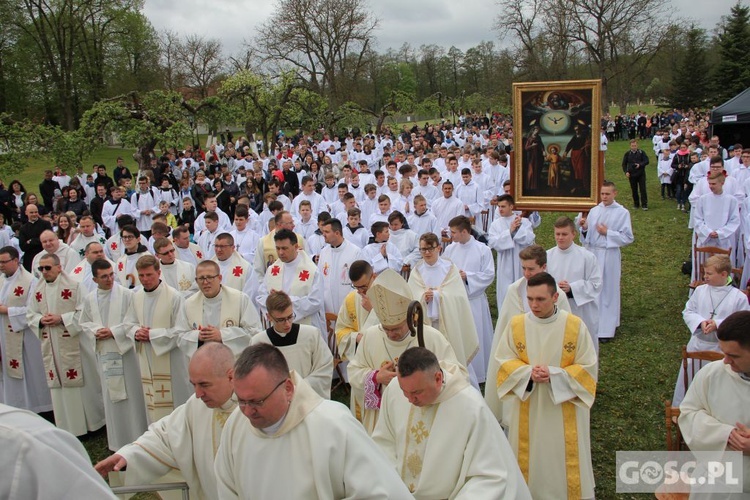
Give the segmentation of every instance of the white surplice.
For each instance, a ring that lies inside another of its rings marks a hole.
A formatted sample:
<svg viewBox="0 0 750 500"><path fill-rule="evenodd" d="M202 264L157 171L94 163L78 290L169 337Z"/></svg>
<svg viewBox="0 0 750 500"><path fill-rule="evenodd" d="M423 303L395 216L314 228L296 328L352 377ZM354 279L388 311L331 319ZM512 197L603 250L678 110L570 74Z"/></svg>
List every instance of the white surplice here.
<svg viewBox="0 0 750 500"><path fill-rule="evenodd" d="M115 327L122 323L132 301L132 292L116 283L110 292L97 289L86 296L81 314L80 325L84 333L96 343L97 364L101 380L109 449L113 451L133 441L147 429L148 423L141 381L141 374L133 340L125 336L123 330ZM112 339L95 340L95 331L109 326L113 333Z"/></svg>
<svg viewBox="0 0 750 500"><path fill-rule="evenodd" d="M471 309L471 315L474 319L479 343L479 351L471 363L480 384L486 381L488 364L491 354L492 339L494 331L486 291L487 287L495 280L495 269L490 248L471 237L469 241L464 244L455 242L449 245L444 252L443 257L453 262L458 268L466 273L466 279L463 283L466 289Z"/></svg>
<svg viewBox="0 0 750 500"><path fill-rule="evenodd" d="M327 244L320 252L317 263L322 283L324 308L326 313L337 314L347 294L352 291L349 276L349 268L354 261L361 259L361 249L345 239L336 249Z"/></svg>
<svg viewBox="0 0 750 500"><path fill-rule="evenodd" d="M507 288L518 279L522 277L521 264L518 254L522 249L534 244L535 236L531 223L525 218L521 218L521 224L515 233L510 230L511 226L517 215L502 217L498 215L489 227L488 234L488 246L497 251L497 277L496 290L498 311L501 309Z"/></svg>
<svg viewBox="0 0 750 500"><path fill-rule="evenodd" d="M322 400L297 373L291 372L295 393L286 415L267 435L263 430L254 428L242 412L235 410L225 425L215 464L219 500L250 499L296 499L317 500L366 498L374 500L404 500L412 497L383 453L369 438L361 426L339 402Z"/></svg>
<svg viewBox="0 0 750 500"><path fill-rule="evenodd" d="M592 209L587 218L588 231L582 231L579 225L580 238L586 249L590 251L596 256L600 266L602 281L602 288L599 298L599 313L598 338L614 338L615 330L620 324L620 314L621 248L630 244L634 241L629 211L616 201L607 206L601 203ZM601 235L597 230L597 224L602 224L608 227L606 235Z"/></svg>
<svg viewBox="0 0 750 500"><path fill-rule="evenodd" d="M199 291L195 277L195 266L187 262L176 259L173 263L169 264L161 263L160 267L161 273L161 277L167 284L181 293L186 300Z"/></svg>

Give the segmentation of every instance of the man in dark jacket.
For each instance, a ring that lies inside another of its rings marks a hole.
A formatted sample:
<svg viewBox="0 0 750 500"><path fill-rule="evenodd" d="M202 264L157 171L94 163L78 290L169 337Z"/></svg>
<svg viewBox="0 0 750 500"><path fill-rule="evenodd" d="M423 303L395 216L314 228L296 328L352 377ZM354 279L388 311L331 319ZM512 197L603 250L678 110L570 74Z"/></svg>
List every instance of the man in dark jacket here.
<svg viewBox="0 0 750 500"><path fill-rule="evenodd" d="M649 163L648 155L642 150L638 148L638 144L636 140L631 140L630 145L630 150L625 153L622 162L622 168L630 183L634 205L635 209L642 207L643 210L648 210L648 202L646 186L646 173L645 168ZM639 189L640 191L640 199L639 196Z"/></svg>
<svg viewBox="0 0 750 500"><path fill-rule="evenodd" d="M19 244L24 253L22 264L27 271L31 271L31 267L34 257L44 249L40 240L40 236L43 231L52 229L51 224L47 221L40 218L38 206L31 204L27 205L25 213L28 220L19 231Z"/></svg>
<svg viewBox="0 0 750 500"><path fill-rule="evenodd" d="M45 208L49 211L53 210L54 198L54 194L55 190L61 190L59 183L53 180L53 172L47 169L44 173L44 180L39 185L39 190L42 197Z"/></svg>

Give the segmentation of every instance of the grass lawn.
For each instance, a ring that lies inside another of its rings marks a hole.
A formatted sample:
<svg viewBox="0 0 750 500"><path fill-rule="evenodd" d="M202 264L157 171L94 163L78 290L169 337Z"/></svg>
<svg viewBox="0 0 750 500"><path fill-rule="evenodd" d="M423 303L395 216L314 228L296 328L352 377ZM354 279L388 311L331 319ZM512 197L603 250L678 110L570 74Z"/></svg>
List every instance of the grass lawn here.
<svg viewBox="0 0 750 500"><path fill-rule="evenodd" d="M671 398L679 365L681 345L686 343L689 336L680 314L687 298L688 278L680 273L680 264L689 257L690 232L687 228L687 215L677 211L674 203L661 200L649 141L643 141L641 147L648 152L652 163L648 168L649 212L631 211L636 242L623 250L622 297L622 324L614 342L602 345L597 397L591 413L592 450L598 498L615 498L615 451L620 450L664 450L663 400ZM620 168L620 161L628 147L627 140L610 143L606 164L606 178L615 182L619 189L618 201L627 207L632 207L629 186ZM124 157L128 166L133 167L132 151L114 148L104 148L97 151L85 164L104 163L110 172L118 155ZM36 191L44 169L51 165L37 161L18 177L29 191ZM559 214L543 214L543 222L537 232L537 242L548 248L553 247L552 222ZM84 442L94 462L108 456L105 437L101 436ZM493 285L489 299L496 317ZM334 397L342 401L346 395L337 392Z"/></svg>

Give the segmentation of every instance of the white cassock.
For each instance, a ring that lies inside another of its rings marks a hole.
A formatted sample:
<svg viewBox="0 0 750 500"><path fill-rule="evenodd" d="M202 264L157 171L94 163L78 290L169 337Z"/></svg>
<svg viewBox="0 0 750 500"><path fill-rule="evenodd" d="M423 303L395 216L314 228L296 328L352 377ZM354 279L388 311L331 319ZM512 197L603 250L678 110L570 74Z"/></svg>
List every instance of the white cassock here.
<svg viewBox="0 0 750 500"><path fill-rule="evenodd" d="M293 323L292 328L287 334L281 334L270 328L259 333L252 338L252 345L261 343L272 344L282 352L290 369L299 374L319 396L325 399L330 399L331 386L333 371L333 358L331 352L318 329L312 326Z"/></svg>
<svg viewBox="0 0 750 500"><path fill-rule="evenodd" d="M715 361L702 368L690 386L680 407L679 426L683 437L690 450L695 451L717 452L717 460L722 453L727 450L727 440L737 422L750 427L750 417L747 412L750 407L750 380L731 370L730 366L720 361ZM711 499L745 499L750 497L750 457L746 453L743 457L743 494L705 494L691 493L690 500Z"/></svg>
<svg viewBox="0 0 750 500"><path fill-rule="evenodd" d="M42 353L57 426L68 431L77 436L85 435L89 431L95 431L105 425L105 416L95 354L95 347L93 339L81 334L79 315L83 305L83 298L79 284L62 272L53 283L48 283L44 280L37 282L28 303L27 316L28 325L42 341ZM62 323L55 326L40 326L40 320L46 313L55 313L61 315Z"/></svg>
<svg viewBox="0 0 750 500"><path fill-rule="evenodd" d="M140 368L133 340L125 336L123 329L113 328L122 323L126 312L131 304L132 292L115 283L113 289L108 291L97 289L86 296L81 315L81 327L85 335L93 339L96 345L96 354L101 382L107 430L107 438L109 449L113 451L133 441L145 431L148 425L142 386ZM95 331L109 326L113 333L113 338L95 340Z"/></svg>
<svg viewBox="0 0 750 500"><path fill-rule="evenodd" d="M172 264L160 263L161 277L167 284L181 293L185 299L190 297L199 291L195 277L195 266L187 262L176 259Z"/></svg>
<svg viewBox="0 0 750 500"><path fill-rule="evenodd" d="M257 295L257 304L262 314L267 312L265 305L271 290L281 290L288 294L292 301L296 323L312 325L322 332L327 332L324 316L323 291L321 274L311 258L304 252L300 251L295 259L289 263L285 263L278 259L269 267L263 280L260 284Z"/></svg>
<svg viewBox="0 0 750 500"><path fill-rule="evenodd" d="M456 187L456 197L460 199L462 203L468 207L464 212L464 215L468 217L479 217L481 212L484 208L484 193L477 183L470 181L468 185L462 182Z"/></svg>
<svg viewBox="0 0 750 500"><path fill-rule="evenodd" d="M727 194L719 194L709 193L700 197L694 207L695 217L695 230L698 246L716 246L727 249L734 249L735 236L740 226L739 204L734 196ZM718 233L718 238L712 238L708 235L714 231Z"/></svg>
<svg viewBox="0 0 750 500"><path fill-rule="evenodd" d="M70 248L67 244L60 242L57 251L54 252L58 257L63 270L67 273L71 273L80 260L80 258L76 252ZM48 253L45 249L35 256L32 262L32 273L36 279L41 279L41 274L38 270L39 263L44 255Z"/></svg>
<svg viewBox="0 0 750 500"><path fill-rule="evenodd" d="M203 252L207 259L212 259L215 255L215 249L214 249L216 237L224 232L218 229L212 233L208 230L204 230L198 237L196 242Z"/></svg>
<svg viewBox="0 0 750 500"><path fill-rule="evenodd" d="M556 246L547 251L547 272L554 277L557 282L567 281L571 289L572 296L569 300L571 312L583 320L592 336L597 353L599 348L597 335L599 318L598 300L602 287L602 278L598 262L595 255L584 248L573 243L569 248L563 250Z"/></svg>
<svg viewBox="0 0 750 500"><path fill-rule="evenodd" d="M379 419L372 437L389 458L416 499L457 498L487 499L491 498L532 499L503 430L484 403L481 394L472 388L458 366L445 362L441 362L444 379L444 385L436 401L432 405L421 407L412 406L404 395L396 378L385 390Z"/></svg>
<svg viewBox="0 0 750 500"><path fill-rule="evenodd" d="M256 296L258 284L256 280L252 279L250 264L235 251L227 259L222 261L215 257L211 260L218 263L222 277L222 284L230 288L243 292L253 299Z"/></svg>
<svg viewBox="0 0 750 500"><path fill-rule="evenodd" d="M104 248L106 257L112 261L117 262L123 254L125 247L122 242L121 235L118 231L108 239ZM141 235L140 240L140 244L147 247L148 241Z"/></svg>
<svg viewBox="0 0 750 500"><path fill-rule="evenodd" d="M205 256L201 248L197 244L193 243L189 243L189 246L186 248L182 248L176 245L174 245L176 253L176 258L181 261L186 262L196 267L203 259L204 261Z"/></svg>
<svg viewBox="0 0 750 500"><path fill-rule="evenodd" d="M378 325L379 321L374 311L365 309L362 303L362 296L356 291L352 291L346 296L338 313L335 328L336 341L341 359L345 361L353 358L355 352L357 347L356 338L358 334L368 329L369 327Z"/></svg>
<svg viewBox="0 0 750 500"><path fill-rule="evenodd" d="M133 253L123 253L120 258L119 258L115 267L115 274L118 283L129 289L133 289L140 288L140 281L138 277L138 273L136 268L136 264L139 258L145 255L153 255L147 251L145 247L139 246L137 251Z"/></svg>
<svg viewBox="0 0 750 500"><path fill-rule="evenodd" d="M232 228L232 224L227 214L220 209L221 208L216 208L215 211L219 218L219 224L218 229L222 232L230 232ZM195 234L199 234L205 230L206 230L205 219L205 214L208 212L201 212L196 219L194 225L194 230Z"/></svg>
<svg viewBox="0 0 750 500"><path fill-rule="evenodd" d="M89 457L82 443L69 433L56 427L41 417L28 411L0 404L0 447L4 452L0 456L0 498L37 499L51 498L64 499L86 498L91 499L116 499L110 488L93 468Z"/></svg>
<svg viewBox="0 0 750 500"><path fill-rule="evenodd" d="M127 470L125 474L125 485L150 484L177 468L190 488L190 497L198 499L217 499L217 489L214 471L214 458L219 446L224 425L237 405L234 396L218 408L211 409L193 395L186 403L178 407L169 415L150 425L147 432L116 452L127 460Z"/></svg>
<svg viewBox="0 0 750 500"><path fill-rule="evenodd" d="M347 223L342 223L342 233L346 240L350 242L356 246L362 248L368 244L370 232L366 230L362 224L354 228L349 227Z"/></svg>
<svg viewBox="0 0 750 500"><path fill-rule="evenodd" d="M448 260L439 257L435 265L429 265L423 259L411 272L408 283L413 297L421 302L425 317L425 322L437 329L443 334L451 345L460 364L469 369L469 373L472 377L472 383L476 382L477 377L470 364L478 352L479 344L474 318L470 315L470 306L466 289L460 277L458 268ZM433 290L433 300L427 303L424 298L424 293L429 289Z"/></svg>
<svg viewBox="0 0 750 500"><path fill-rule="evenodd" d="M745 199L745 189L738 179L729 174L725 179L722 191L722 193L736 197L739 204ZM693 207L697 205L700 198L704 195L711 194L710 188L708 182L708 178L705 174L702 178L698 179L694 183L693 189L690 194L688 200ZM695 224L695 213L691 210L688 228L694 228ZM690 177L693 177L692 173L695 168L695 164L691 170Z"/></svg>
<svg viewBox="0 0 750 500"><path fill-rule="evenodd" d="M620 312L621 248L630 244L634 241L629 211L616 201L607 206L601 203L592 209L588 215L587 222L588 231L582 231L579 225L580 237L584 247L596 256L600 266L602 281L602 290L599 296L599 327L597 338L614 338L615 330L620 324ZM606 235L601 235L597 230L597 224L602 224L608 227Z"/></svg>
<svg viewBox="0 0 750 500"><path fill-rule="evenodd" d="M85 258L70 272L70 276L79 283L83 290L88 294L97 289L97 285L93 280L91 265ZM106 259L111 264L113 271L116 267L116 263L108 259Z"/></svg>
<svg viewBox="0 0 750 500"><path fill-rule="evenodd" d="M403 266L403 258L398 248L392 242L388 241L387 242L371 243L364 247L361 252L361 258L369 262L372 266L375 273L378 274L389 268L394 270L395 272L400 273ZM385 245L385 257L381 250Z"/></svg>
<svg viewBox="0 0 750 500"><path fill-rule="evenodd" d="M419 235L410 229L403 228L395 231L390 229L390 235L389 242L396 246L402 256L404 265L414 266L417 261L421 259L421 256L419 250Z"/></svg>
<svg viewBox="0 0 750 500"><path fill-rule="evenodd" d="M411 216L407 218L407 221L410 229L420 236L426 233L430 233L439 234L439 229L437 225L437 220L430 209L428 209L420 215L416 214L416 212L412 212Z"/></svg>
<svg viewBox="0 0 750 500"><path fill-rule="evenodd" d="M745 258L743 266L743 271L740 283L740 287L745 288L750 278L750 196L744 200L740 206L741 221L741 225L739 233L741 239L738 245L743 247Z"/></svg>
<svg viewBox="0 0 750 500"><path fill-rule="evenodd" d="M509 440L534 499L566 497L594 499L594 480L590 450L589 411L595 397L597 374L597 355L585 324L577 317L559 309L551 317L540 319L530 313L514 316L499 342L496 356L499 366L497 391L504 404L504 413L509 426ZM532 367L538 365L548 366L550 374L550 383L534 383L530 386Z"/></svg>
<svg viewBox="0 0 750 500"><path fill-rule="evenodd" d="M247 347L251 344L252 337L261 331L261 322L257 311L249 297L244 293L222 285L219 292L214 298L207 298L201 293L196 293L185 301L185 310L186 314L178 318L176 328L181 332L177 342L179 347L188 358L192 358L196 351L203 343L199 338L199 327L204 326L211 326L218 327L221 333L222 343L231 349L236 358Z"/></svg>
<svg viewBox="0 0 750 500"><path fill-rule="evenodd" d="M487 287L492 283L495 277L495 271L491 250L485 245L472 238L465 244L455 242L449 245L444 252L443 257L453 262L458 269L466 272L466 280L462 281L466 289L471 309L471 315L474 319L479 343L479 351L471 363L479 383L484 383L487 376L487 369L491 353L492 339L494 331L486 291Z"/></svg>
<svg viewBox="0 0 750 500"><path fill-rule="evenodd" d="M383 364L390 361L396 364L399 356L408 348L418 346L418 340L416 336L407 335L399 341L390 340L380 324L363 331L363 336L355 353L348 366L349 381L351 386L351 408L357 420L361 421L368 434L372 433L377 423L383 388L376 380L377 373ZM425 325L423 333L426 348L433 352L440 361L449 361L462 366L459 362L451 345L442 333L429 325Z"/></svg>
<svg viewBox="0 0 750 500"><path fill-rule="evenodd" d="M177 346L179 333L176 327L177 319L185 315L184 300L178 291L170 287L162 280L156 289L148 292L142 288L134 293L133 299L121 327L129 338L134 340L136 331L142 326L149 328L150 341L135 343L141 371L141 377L145 401L150 423L169 414L178 406L184 403L193 392L189 379L187 368L187 359Z"/></svg>
<svg viewBox="0 0 750 500"><path fill-rule="evenodd" d="M463 202L454 195L447 199L443 196L433 201L431 209L436 218L436 230L440 232L449 230L449 221L455 217L464 214ZM441 236L439 232L437 236Z"/></svg>
<svg viewBox="0 0 750 500"><path fill-rule="evenodd" d="M254 428L242 412L235 410L225 425L215 464L219 500L244 499L291 499L324 500L350 498L397 500L412 498L384 454L369 438L361 426L341 403L323 400L296 373L290 372L295 388L294 396L285 417L272 427L264 430Z"/></svg>
<svg viewBox="0 0 750 500"><path fill-rule="evenodd" d="M347 294L352 291L349 275L349 268L354 261L361 259L361 249L345 239L342 244L336 248L326 245L321 251L318 258L318 267L321 277L324 296L323 302L326 313L337 314Z"/></svg>
<svg viewBox="0 0 750 500"><path fill-rule="evenodd" d="M747 296L740 290L729 284L719 287L704 284L697 287L688 300L682 313L684 321L691 335L687 348L688 352L707 351L722 352L719 347L716 331L706 334L702 333L701 322L713 319L718 327L733 312L750 310ZM682 362L680 365L671 406L679 406L685 394L684 373ZM688 385L692 382L692 366L693 360L688 359Z"/></svg>
<svg viewBox="0 0 750 500"><path fill-rule="evenodd" d="M95 233L92 236L88 237L82 234L78 234L74 240L69 245L72 250L78 254L79 261L85 258L85 249L88 244L93 242L100 243L103 247L106 245L107 241L102 235Z"/></svg>
<svg viewBox="0 0 750 500"><path fill-rule="evenodd" d="M260 237L259 233L255 230L251 229L248 225L244 231L239 231L235 226L230 233L234 239L236 252L238 252L246 261L250 263L254 261L254 257Z"/></svg>
<svg viewBox="0 0 750 500"><path fill-rule="evenodd" d="M523 249L535 243L535 236L531 223L525 218L521 218L521 224L515 233L511 232L511 226L517 215L502 217L498 215L489 227L488 234L488 245L497 252L497 278L496 291L498 312L501 309L507 288L511 284L522 277L521 264L518 254Z"/></svg>
<svg viewBox="0 0 750 500"><path fill-rule="evenodd" d="M105 201L102 210L102 219L106 227L110 230L110 234L114 235L118 234L117 220L119 216L126 215L133 215L133 209L129 201L122 197L116 205L110 200Z"/></svg>
<svg viewBox="0 0 750 500"><path fill-rule="evenodd" d="M32 275L19 265L16 273L9 277L0 274L0 304L8 307L8 314L0 314L0 358L2 365L0 369L0 403L29 410L37 413L52 411L52 401L46 380L40 340L29 326L27 320L27 305L31 290L34 286Z"/></svg>
<svg viewBox="0 0 750 500"><path fill-rule="evenodd" d="M496 355L499 342L505 329L510 322L511 318L517 315L530 312L526 290L527 280L522 277L509 287L502 307L499 312L496 326L493 338L485 388L485 402L501 424L507 428L507 422L503 421L502 404L497 395L497 377L499 366ZM558 295L557 306L559 310L570 312L571 310L569 302L564 292L558 286L557 291Z"/></svg>

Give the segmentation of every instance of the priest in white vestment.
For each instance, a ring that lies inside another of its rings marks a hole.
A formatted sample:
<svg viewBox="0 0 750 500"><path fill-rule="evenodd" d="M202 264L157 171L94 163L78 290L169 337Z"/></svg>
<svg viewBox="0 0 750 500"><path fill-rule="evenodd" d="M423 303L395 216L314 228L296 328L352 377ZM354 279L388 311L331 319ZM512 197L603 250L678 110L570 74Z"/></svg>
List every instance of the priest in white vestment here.
<svg viewBox="0 0 750 500"><path fill-rule="evenodd" d="M79 315L83 305L83 297L78 283L64 273L58 257L54 254L45 253L39 261L42 277L35 285L28 305L27 316L28 325L41 340L44 367L51 394L56 425L78 436L100 429L106 423L93 339L81 334Z"/></svg>
<svg viewBox="0 0 750 500"><path fill-rule="evenodd" d="M620 249L632 243L634 239L629 211L615 201L617 191L613 182L604 182L600 191L601 203L593 208L587 216L578 218L577 225L580 230L580 238L585 248L596 256L600 266L602 279L602 288L599 298L599 318L597 339L614 339L615 330L620 324L620 289L622 257Z"/></svg>
<svg viewBox="0 0 750 500"><path fill-rule="evenodd" d="M49 389L47 385L40 341L27 322L27 304L34 284L32 275L21 266L19 252L13 247L7 246L0 249L0 403L29 410L38 413L52 411L52 402Z"/></svg>
<svg viewBox="0 0 750 500"><path fill-rule="evenodd" d="M707 494L691 493L690 500L707 499L733 499L750 497L750 415L747 410L750 406L750 311L741 311L731 315L720 325L717 335L720 347L725 356L723 361L717 361L709 364L698 373L690 386L680 407L679 426L689 450L695 451L716 452L719 460L724 451L738 451L743 453L743 494Z"/></svg>
<svg viewBox="0 0 750 500"><path fill-rule="evenodd" d="M147 255L152 255L141 241L142 236L139 230L133 224L122 228L120 233L123 244L123 253L116 263L116 275L119 283L123 286L129 289L136 289L140 287L139 274L136 268L136 264L141 257Z"/></svg>
<svg viewBox="0 0 750 500"><path fill-rule="evenodd" d="M379 325L379 321L367 293L377 275L373 270L371 265L366 260L358 260L353 262L349 270L349 277L353 290L345 298L338 313L335 328L336 341L341 359L345 361L353 358L364 331L373 326Z"/></svg>
<svg viewBox="0 0 750 500"><path fill-rule="evenodd" d="M179 226L172 231L172 240L174 244L176 252L176 258L181 261L188 263L195 266L205 258L203 252L197 244L191 242L189 230L183 226Z"/></svg>
<svg viewBox="0 0 750 500"><path fill-rule="evenodd" d="M337 314L347 294L351 292L351 282L349 278L349 269L354 261L361 259L361 249L344 238L340 220L332 218L324 222L321 229L327 245L320 251L317 264L321 275L324 307L326 313Z"/></svg>
<svg viewBox="0 0 750 500"><path fill-rule="evenodd" d="M485 404L480 393L473 389L459 367L447 362L439 362L433 353L424 348L414 347L405 351L399 360L397 381L393 381L385 390L379 419L372 437L389 458L416 499L497 498L532 499L503 430Z"/></svg>
<svg viewBox="0 0 750 500"><path fill-rule="evenodd" d="M502 307L499 312L491 349L492 354L489 360L487 378L485 389L485 401L502 426L507 427L507 422L503 421L502 404L497 395L497 375L499 367L495 354L502 334L514 316L527 313L531 311L527 297L526 288L528 279L537 274L547 271L547 257L545 249L539 245L531 245L520 252L519 258L521 262L523 276L508 288ZM568 312L571 310L570 305L565 293L558 287L557 291L558 295L557 305L558 309Z"/></svg>
<svg viewBox="0 0 750 500"><path fill-rule="evenodd" d="M470 219L464 217L454 218L450 223L452 242L445 250L443 257L451 262L457 267L468 297L472 315L476 327L479 345L479 350L471 363L479 383L485 383L489 359L492 353L491 349L494 330L486 292L487 287L495 280L495 269L491 251L489 247L479 242L472 236Z"/></svg>
<svg viewBox="0 0 750 500"><path fill-rule="evenodd" d="M324 308L322 278L319 269L309 256L298 248L296 234L288 230L279 230L274 235L278 258L266 271L265 277L259 286L256 300L261 312L266 314L265 303L271 291L283 291L290 296L294 305L295 320L301 324L308 324L317 328L322 332L327 332L324 316Z"/></svg>
<svg viewBox="0 0 750 500"><path fill-rule="evenodd" d="M155 255L160 262L160 267L162 279L170 286L180 292L186 300L198 291L198 285L195 279L195 266L189 263L176 258L176 248L172 241L166 238L159 238L154 241L154 249Z"/></svg>
<svg viewBox="0 0 750 500"><path fill-rule="evenodd" d="M97 284L93 281L91 265L94 261L102 259L107 260L114 270L116 263L106 258L104 248L99 242L91 242L86 247L84 254L84 259L70 272L70 276L81 284L82 289L88 294L97 289Z"/></svg>
<svg viewBox="0 0 750 500"><path fill-rule="evenodd" d="M340 403L323 399L295 372L290 372L282 353L272 345L256 344L244 351L235 365L233 385L239 407L230 417L225 425L215 463L215 468L219 499L292 499L323 500L353 498L398 500L412 498L381 450L371 441L361 426Z"/></svg>
<svg viewBox="0 0 750 500"><path fill-rule="evenodd" d="M333 355L318 329L309 325L302 325L294 322L293 304L289 296L283 292L279 291L270 294L266 302L267 316L271 327L259 333L252 338L252 344L264 343L274 345L282 352L290 368L301 376L317 394L326 399L330 399L332 377L333 373Z"/></svg>
<svg viewBox="0 0 750 500"><path fill-rule="evenodd" d="M367 295L380 323L364 331L354 356L348 366L349 381L351 386L351 407L355 416L364 426L367 433L371 435L377 421L383 390L396 375L396 369L399 356L409 347L418 346L418 338L410 332L407 322L408 305L413 301L411 289L400 275L389 269L378 275L369 288ZM425 346L433 352L441 361L446 360L461 365L450 343L440 331L428 325L424 325L424 336Z"/></svg>
<svg viewBox="0 0 750 500"><path fill-rule="evenodd" d="M219 342L230 348L236 357L251 344L252 337L261 331L262 327L258 313L250 298L242 292L232 289L221 284L221 276L218 264L212 261L202 261L196 269L196 279L200 287L200 292L193 295L185 301L185 315L178 319L177 329L181 332L177 344L189 359L196 351L204 343Z"/></svg>
<svg viewBox="0 0 750 500"><path fill-rule="evenodd" d="M50 230L46 230L40 234L40 241L44 250L35 256L32 262L32 266L31 271L36 279L41 279L42 274L38 269L41 258L47 253L54 254L59 258L63 271L70 273L80 260L80 256L66 244L61 241L55 233Z"/></svg>
<svg viewBox="0 0 750 500"><path fill-rule="evenodd" d="M94 340L96 348L97 365L101 380L109 450L114 451L131 442L146 430L148 423L141 381L141 374L133 340L125 336L123 329L115 328L122 323L132 300L132 292L115 282L113 267L110 262L102 259L92 264L96 289L85 297L80 319L80 325L85 335Z"/></svg>
<svg viewBox="0 0 750 500"><path fill-rule="evenodd" d="M498 199L497 209L499 213L490 226L488 232L488 245L497 252L497 274L496 291L498 312L501 309L507 288L512 283L519 279L522 275L518 256L519 252L526 247L534 244L535 236L531 223L527 219L513 213L514 201L510 195L501 195Z"/></svg>
<svg viewBox="0 0 750 500"><path fill-rule="evenodd" d="M597 356L590 335L581 319L556 307L557 296L555 279L546 273L541 273L528 279L527 292L531 312L513 317L501 337L495 356L500 367L497 376L497 393L504 403L503 411L508 425L510 442L533 498L572 498L593 499L595 488L590 449L589 412L595 397L597 374Z"/></svg>
<svg viewBox="0 0 750 500"><path fill-rule="evenodd" d="M124 478L125 485L151 484L173 471L177 469L188 484L191 498L208 500L218 498L217 486L214 470L214 458L217 452L225 423L237 406L231 382L234 356L230 349L220 344L212 343L201 347L190 360L189 375L194 388L194 395L170 414L151 424L145 433L96 465L96 470L105 477L109 472L121 470L127 466Z"/></svg>
<svg viewBox="0 0 750 500"><path fill-rule="evenodd" d="M91 243L95 242L101 244L102 248L106 243L106 239L100 234L96 233L96 224L92 216L82 216L78 223L77 234L75 238L69 245L71 249L78 254L79 260L84 258L85 256L86 247Z"/></svg>
<svg viewBox="0 0 750 500"><path fill-rule="evenodd" d="M0 456L0 498L11 499L79 498L116 500L110 488L95 472L85 448L78 439L39 416L28 411L0 404L0 448L4 452Z"/></svg>
<svg viewBox="0 0 750 500"><path fill-rule="evenodd" d="M592 340L598 353L599 346L597 335L598 331L599 313L598 300L602 287L601 271L595 255L584 248L574 243L576 235L575 223L568 217L562 216L554 224L554 234L557 245L547 251L547 272L553 276L562 290L569 300L572 313L582 319L592 335Z"/></svg>
<svg viewBox="0 0 750 500"><path fill-rule="evenodd" d="M222 278L222 284L230 288L243 292L253 299L257 295L258 283L253 277L251 271L251 266L235 249L234 240L231 234L226 232L217 236L216 243L214 247L216 254L211 260L218 264Z"/></svg>
<svg viewBox="0 0 750 500"><path fill-rule="evenodd" d="M704 265L704 278L705 283L697 287L687 302L683 311L683 319L691 335L687 348L688 352L703 351L721 352L717 336L717 329L726 318L736 311L750 311L750 306L747 295L733 286L731 277L732 265L728 255L716 255L709 258ZM671 406L678 407L682 401L685 394L684 368L680 362L677 380ZM692 381L693 363L701 361L688 359L688 386Z"/></svg>
<svg viewBox="0 0 750 500"><path fill-rule="evenodd" d="M127 336L136 341L136 350L141 370L141 377L147 411L150 424L169 414L178 406L186 402L192 392L188 378L186 357L178 347L179 330L177 328L177 319L185 315L184 300L179 292L160 279L160 265L157 259L150 255L142 256L137 265L137 271L143 288L136 291L123 323L119 328L123 328Z"/></svg>

